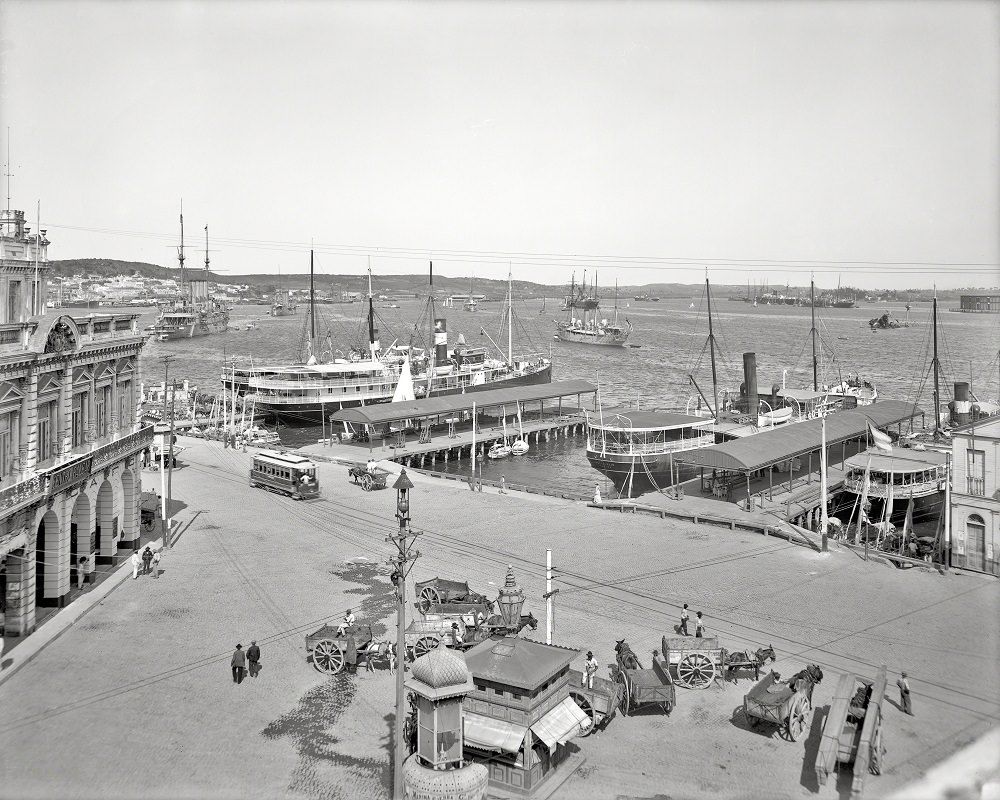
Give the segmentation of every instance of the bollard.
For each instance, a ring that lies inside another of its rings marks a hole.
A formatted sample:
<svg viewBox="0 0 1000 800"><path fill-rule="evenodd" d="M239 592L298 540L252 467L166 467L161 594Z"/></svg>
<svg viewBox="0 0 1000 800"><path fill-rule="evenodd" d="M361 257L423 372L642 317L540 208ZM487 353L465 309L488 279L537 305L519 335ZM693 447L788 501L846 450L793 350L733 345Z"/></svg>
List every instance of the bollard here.
<svg viewBox="0 0 1000 800"><path fill-rule="evenodd" d="M506 493L505 488L505 477L502 473L499 491L500 494L504 494Z"/></svg>

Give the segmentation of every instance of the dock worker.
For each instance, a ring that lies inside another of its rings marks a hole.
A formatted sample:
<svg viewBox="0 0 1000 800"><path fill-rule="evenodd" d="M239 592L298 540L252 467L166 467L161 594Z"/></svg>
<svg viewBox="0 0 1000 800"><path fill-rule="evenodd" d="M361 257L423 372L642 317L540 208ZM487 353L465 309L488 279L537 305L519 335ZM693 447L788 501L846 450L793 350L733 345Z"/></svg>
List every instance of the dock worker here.
<svg viewBox="0 0 1000 800"><path fill-rule="evenodd" d="M356 619L351 610L350 607L345 614L342 622L338 629L338 635L344 635L345 630L355 626Z"/></svg>
<svg viewBox="0 0 1000 800"><path fill-rule="evenodd" d="M910 694L910 689L907 678L907 672L902 671L900 679L896 682L900 692L900 704L904 712L909 715L913 716Z"/></svg>
<svg viewBox="0 0 1000 800"><path fill-rule="evenodd" d="M696 631L695 636L698 638L703 638L705 629L702 612L698 611L696 614Z"/></svg>
<svg viewBox="0 0 1000 800"><path fill-rule="evenodd" d="M680 616L680 624L679 631L681 635L689 636L688 625L689 618L688 605L686 602L683 606Z"/></svg>
<svg viewBox="0 0 1000 800"><path fill-rule="evenodd" d="M588 651L585 666L584 673L581 677L581 686L585 686L591 690L593 687L593 680L595 675L599 668L599 665L592 651Z"/></svg>

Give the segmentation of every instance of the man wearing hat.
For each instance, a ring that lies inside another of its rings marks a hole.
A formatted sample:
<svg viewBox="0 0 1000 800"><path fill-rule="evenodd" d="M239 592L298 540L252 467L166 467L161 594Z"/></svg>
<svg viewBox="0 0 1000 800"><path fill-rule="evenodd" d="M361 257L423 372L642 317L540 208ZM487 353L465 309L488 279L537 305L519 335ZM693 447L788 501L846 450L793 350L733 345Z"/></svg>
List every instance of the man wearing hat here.
<svg viewBox="0 0 1000 800"><path fill-rule="evenodd" d="M241 683L244 677L246 662L246 655L242 649L242 645L238 643L231 659L231 664L233 677L233 681L238 684Z"/></svg>
<svg viewBox="0 0 1000 800"><path fill-rule="evenodd" d="M259 662L260 660L260 649L257 645L255 640L253 640L250 647L246 650L246 655L248 663L248 667L249 677L256 678L260 670Z"/></svg>
<svg viewBox="0 0 1000 800"><path fill-rule="evenodd" d="M896 682L900 692L900 704L904 712L909 715L913 715L910 697L910 688L907 679L907 672L902 671L900 679Z"/></svg>
<svg viewBox="0 0 1000 800"><path fill-rule="evenodd" d="M594 676L598 670L599 665L592 651L588 651L584 674L581 678L581 685L586 687L592 689Z"/></svg>

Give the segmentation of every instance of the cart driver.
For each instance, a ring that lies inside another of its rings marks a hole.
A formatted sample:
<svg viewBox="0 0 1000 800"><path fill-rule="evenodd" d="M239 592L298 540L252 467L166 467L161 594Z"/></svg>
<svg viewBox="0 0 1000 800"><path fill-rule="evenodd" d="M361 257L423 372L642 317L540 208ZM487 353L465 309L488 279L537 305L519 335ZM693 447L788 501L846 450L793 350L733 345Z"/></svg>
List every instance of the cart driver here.
<svg viewBox="0 0 1000 800"><path fill-rule="evenodd" d="M366 471L370 474L374 474L376 470L376 463L373 458L369 458L366 467Z"/></svg>
<svg viewBox="0 0 1000 800"><path fill-rule="evenodd" d="M338 629L338 635L343 636L346 630L355 626L356 619L350 607L345 614L343 621Z"/></svg>
<svg viewBox="0 0 1000 800"><path fill-rule="evenodd" d="M581 677L581 686L585 686L591 690L593 687L593 680L595 675L599 668L599 665L592 651L588 651L586 660L584 673Z"/></svg>

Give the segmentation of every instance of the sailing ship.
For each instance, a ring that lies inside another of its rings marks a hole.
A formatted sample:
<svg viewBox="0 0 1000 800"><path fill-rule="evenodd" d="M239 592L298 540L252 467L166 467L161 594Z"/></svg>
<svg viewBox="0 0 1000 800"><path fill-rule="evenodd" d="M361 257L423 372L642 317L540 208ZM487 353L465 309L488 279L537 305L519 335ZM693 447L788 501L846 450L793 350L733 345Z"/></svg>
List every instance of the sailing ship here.
<svg viewBox="0 0 1000 800"><path fill-rule="evenodd" d="M163 309L153 328L153 338L163 341L191 338L225 332L229 327L229 313L225 306L212 299L208 292L209 269L208 226L205 226L205 277L185 280L184 229L182 212L180 218L181 235L178 253L181 281L181 298Z"/></svg>
<svg viewBox="0 0 1000 800"><path fill-rule="evenodd" d="M273 296L270 314L273 317L291 316L297 314L297 304L293 296L289 290L282 289L281 284L281 275L279 267L278 276L278 288Z"/></svg>
<svg viewBox="0 0 1000 800"><path fill-rule="evenodd" d="M623 325L619 325L616 288L614 314L612 321L600 316L600 303L598 295L596 278L589 292L586 286L586 272L582 284L578 287L575 283L574 273L569 293L563 309L568 312L568 318L564 321L556 323L556 338L562 341L604 346L624 346L633 329L632 323L626 318Z"/></svg>
<svg viewBox="0 0 1000 800"><path fill-rule="evenodd" d="M463 307L466 312L473 312L477 311L478 303L473 293L474 283L474 275L470 280L470 291L468 299L464 302Z"/></svg>
<svg viewBox="0 0 1000 800"><path fill-rule="evenodd" d="M446 319L434 316L432 294L427 305L433 322L433 349L395 343L384 349L379 339L369 267L367 320L368 336L367 351L351 346L346 358L338 357L329 336L317 338L314 293L310 287L310 309L305 322L309 335L304 361L226 370L222 377L224 388L253 401L257 410L291 425L319 424L332 413L342 408L392 401L405 368L411 374L413 398L470 392L507 386L547 383L551 381L551 361L537 354L515 359L510 345L505 358L491 357L485 347L468 347L461 335L453 348L448 346ZM507 308L508 326L513 324L512 300ZM309 271L312 277L312 253Z"/></svg>

